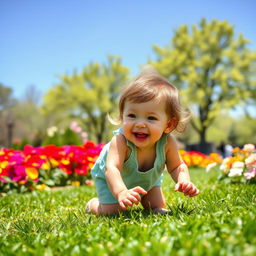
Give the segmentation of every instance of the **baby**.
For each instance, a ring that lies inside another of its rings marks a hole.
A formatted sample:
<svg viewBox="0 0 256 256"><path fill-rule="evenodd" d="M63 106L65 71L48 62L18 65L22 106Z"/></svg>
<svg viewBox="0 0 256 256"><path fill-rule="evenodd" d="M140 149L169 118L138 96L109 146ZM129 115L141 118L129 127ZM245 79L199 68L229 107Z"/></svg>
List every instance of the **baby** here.
<svg viewBox="0 0 256 256"><path fill-rule="evenodd" d="M112 139L109 143L105 145L91 172L95 182L98 197L90 200L87 204L86 211L97 215L104 214L115 214L121 211L125 211L129 207L141 203L143 207L156 213L164 214L168 212L165 208L165 199L161 187L163 173L165 166L173 179L176 183L174 190L184 193L184 195L192 197L199 194L199 190L190 180L188 169L178 153L176 142L171 133L175 130L179 132L183 132L189 117L186 111L183 110L179 101L178 90L165 79L156 72L149 71L142 73L129 84L122 92L119 103L119 109L121 128L115 131Z"/></svg>

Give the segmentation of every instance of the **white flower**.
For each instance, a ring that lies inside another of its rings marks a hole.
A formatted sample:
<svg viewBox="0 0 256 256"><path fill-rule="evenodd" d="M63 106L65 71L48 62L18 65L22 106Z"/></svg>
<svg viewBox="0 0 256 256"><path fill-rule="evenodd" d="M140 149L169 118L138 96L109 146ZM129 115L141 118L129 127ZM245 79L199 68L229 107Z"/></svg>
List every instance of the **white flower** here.
<svg viewBox="0 0 256 256"><path fill-rule="evenodd" d="M255 146L252 144L245 144L243 148L243 150L249 152L253 152L255 150Z"/></svg>
<svg viewBox="0 0 256 256"><path fill-rule="evenodd" d="M58 128L55 126L51 126L53 127L49 127L47 130L47 134L50 138L51 137L58 131Z"/></svg>
<svg viewBox="0 0 256 256"><path fill-rule="evenodd" d="M232 164L232 168L239 168L243 169L245 164L243 163L245 162L237 161Z"/></svg>
<svg viewBox="0 0 256 256"><path fill-rule="evenodd" d="M222 164L223 165L225 165L229 162L230 158L231 157L227 157L223 159Z"/></svg>
<svg viewBox="0 0 256 256"><path fill-rule="evenodd" d="M213 163L211 163L206 166L206 172L208 172L218 164L215 162Z"/></svg>
<svg viewBox="0 0 256 256"><path fill-rule="evenodd" d="M231 168L229 173L228 176L230 177L241 176L243 171L243 168Z"/></svg>
<svg viewBox="0 0 256 256"><path fill-rule="evenodd" d="M245 165L243 162L237 161L233 163L232 166L232 167L229 172L228 176L231 177L237 176L241 176L243 172L243 169Z"/></svg>
<svg viewBox="0 0 256 256"><path fill-rule="evenodd" d="M224 173L228 173L229 169L229 167L227 163L229 162L230 158L231 157L228 157L224 158L221 165L220 166L220 171L221 169Z"/></svg>

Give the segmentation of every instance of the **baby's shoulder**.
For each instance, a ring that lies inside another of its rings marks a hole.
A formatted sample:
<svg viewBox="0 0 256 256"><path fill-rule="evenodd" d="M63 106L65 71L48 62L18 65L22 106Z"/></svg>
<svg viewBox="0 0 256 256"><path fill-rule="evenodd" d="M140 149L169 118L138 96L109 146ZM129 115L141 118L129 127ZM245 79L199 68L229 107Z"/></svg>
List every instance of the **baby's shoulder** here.
<svg viewBox="0 0 256 256"><path fill-rule="evenodd" d="M170 134L169 134L166 139L165 151L166 155L168 152L172 152L173 150L177 150L177 143L175 138Z"/></svg>
<svg viewBox="0 0 256 256"><path fill-rule="evenodd" d="M116 133L118 134L115 134L112 138L110 143L111 147L123 148L126 149L127 147L127 143L126 139L124 135L120 133Z"/></svg>
<svg viewBox="0 0 256 256"><path fill-rule="evenodd" d="M109 151L114 153L115 154L119 154L124 155L124 157L125 161L128 157L130 153L130 150L127 144L127 143L126 139L124 135L120 133L114 135L111 140L110 145L110 149Z"/></svg>

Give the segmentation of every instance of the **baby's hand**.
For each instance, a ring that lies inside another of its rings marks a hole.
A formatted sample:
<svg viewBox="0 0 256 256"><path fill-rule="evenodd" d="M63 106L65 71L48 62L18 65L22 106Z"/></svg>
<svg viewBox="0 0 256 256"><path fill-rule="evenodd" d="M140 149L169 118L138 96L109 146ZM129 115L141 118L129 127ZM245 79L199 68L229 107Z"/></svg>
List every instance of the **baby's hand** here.
<svg viewBox="0 0 256 256"><path fill-rule="evenodd" d="M141 200L140 194L142 194L144 195L148 193L142 188L138 186L131 189L127 190L125 190L121 191L118 195L118 201L120 206L122 210L126 210L127 208L127 206L132 206L135 204L137 205Z"/></svg>
<svg viewBox="0 0 256 256"><path fill-rule="evenodd" d="M178 191L184 193L184 195L191 197L193 197L199 194L200 192L195 185L191 182L178 182L175 186L175 187L174 191L176 192Z"/></svg>

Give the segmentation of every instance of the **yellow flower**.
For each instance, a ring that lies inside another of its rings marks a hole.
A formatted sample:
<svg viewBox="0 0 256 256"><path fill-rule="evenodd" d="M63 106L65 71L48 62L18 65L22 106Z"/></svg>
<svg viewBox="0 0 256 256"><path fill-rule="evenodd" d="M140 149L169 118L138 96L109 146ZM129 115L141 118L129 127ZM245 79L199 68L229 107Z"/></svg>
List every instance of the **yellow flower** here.
<svg viewBox="0 0 256 256"><path fill-rule="evenodd" d="M45 190L49 190L49 187L45 184L39 184L41 185L37 185L36 188L37 190L41 191Z"/></svg>
<svg viewBox="0 0 256 256"><path fill-rule="evenodd" d="M8 161L4 161L0 163L0 168L3 169L7 167L8 163Z"/></svg>
<svg viewBox="0 0 256 256"><path fill-rule="evenodd" d="M60 163L53 158L50 158L50 162L52 167L54 168L58 166L59 164Z"/></svg>
<svg viewBox="0 0 256 256"><path fill-rule="evenodd" d="M62 159L61 162L62 164L66 165L70 164L70 161L65 159Z"/></svg>
<svg viewBox="0 0 256 256"><path fill-rule="evenodd" d="M37 169L32 167L26 167L26 172L29 178L33 180L37 178L38 178L39 173Z"/></svg>
<svg viewBox="0 0 256 256"><path fill-rule="evenodd" d="M47 162L46 162L42 164L42 169L46 170L50 170L50 164Z"/></svg>
<svg viewBox="0 0 256 256"><path fill-rule="evenodd" d="M72 181L71 184L73 186L80 186L80 181Z"/></svg>

